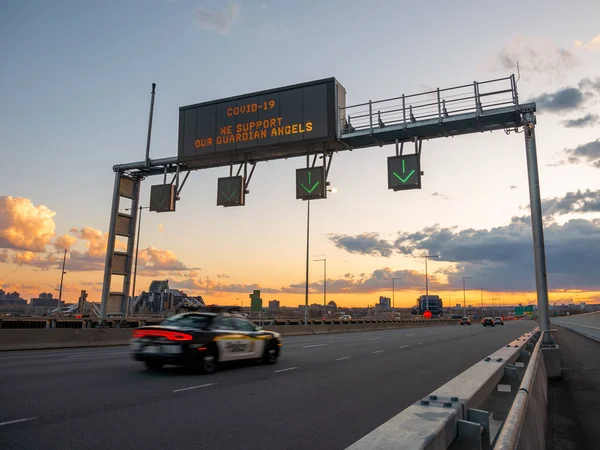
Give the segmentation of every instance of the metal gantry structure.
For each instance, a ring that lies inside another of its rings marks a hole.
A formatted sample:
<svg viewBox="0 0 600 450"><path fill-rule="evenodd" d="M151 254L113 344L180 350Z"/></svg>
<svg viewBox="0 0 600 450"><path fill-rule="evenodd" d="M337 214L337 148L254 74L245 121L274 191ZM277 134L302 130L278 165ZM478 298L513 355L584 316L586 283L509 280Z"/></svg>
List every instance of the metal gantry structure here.
<svg viewBox="0 0 600 450"><path fill-rule="evenodd" d="M403 156L405 142L414 144L416 159L418 165L424 140L499 130L524 134L529 186L536 282L541 332L549 330L548 290L535 132L536 118L536 103L520 104L515 76L507 77L426 92L348 106L338 106L336 120L337 134L335 143L329 147L308 145L306 149L306 169L314 168L316 159L321 154L323 159L324 183L326 184L333 152L394 144L396 157ZM171 184L175 202L179 199L179 195L191 171L210 167L229 166L231 177L234 165L239 164L238 175L244 170L244 188L246 192L257 162L287 158L285 154L267 156L260 152L245 152L241 163L239 154L232 156L230 162L201 166L189 166L179 161L177 157L154 159L149 158L149 138L144 161L113 166L115 176L102 295L101 319L106 319L108 314L122 314L129 296L134 250L134 239L138 214L141 181L150 176L164 176L163 185L168 184L167 177L172 174ZM119 213L120 197L131 198L131 215ZM128 238L127 251L115 251L115 239L117 235ZM122 284L113 289L113 275L123 276ZM546 345L553 345L551 333L543 333ZM420 165L418 172L413 175L419 179L412 188L420 188ZM154 89L153 85L151 112L154 104ZM152 130L150 118L148 137ZM247 173L249 164L252 168L248 177ZM389 187L398 190L398 185L394 186Z"/></svg>

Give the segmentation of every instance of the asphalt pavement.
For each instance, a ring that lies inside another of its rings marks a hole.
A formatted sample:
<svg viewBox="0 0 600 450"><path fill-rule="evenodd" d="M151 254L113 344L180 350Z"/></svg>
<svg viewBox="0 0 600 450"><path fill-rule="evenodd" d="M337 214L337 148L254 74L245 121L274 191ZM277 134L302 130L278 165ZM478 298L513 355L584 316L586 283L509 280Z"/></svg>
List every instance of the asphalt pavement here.
<svg viewBox="0 0 600 450"><path fill-rule="evenodd" d="M182 368L167 368L160 373L148 372L141 363L132 360L126 347L36 351L0 353L0 446L3 450L22 449L196 449L312 449L343 449L475 363L536 326L532 321L515 321L496 328L458 325L307 336L285 337L281 357L276 365L241 364L210 375L195 375Z"/></svg>

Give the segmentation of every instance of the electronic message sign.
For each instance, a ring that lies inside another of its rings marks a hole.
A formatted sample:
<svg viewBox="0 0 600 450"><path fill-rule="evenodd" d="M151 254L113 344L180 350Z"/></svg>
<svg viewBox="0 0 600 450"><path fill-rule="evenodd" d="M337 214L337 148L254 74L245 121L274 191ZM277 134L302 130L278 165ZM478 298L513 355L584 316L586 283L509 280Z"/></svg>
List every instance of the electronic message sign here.
<svg viewBox="0 0 600 450"><path fill-rule="evenodd" d="M396 191L400 190L421 189L421 179L420 158L420 154L408 154L394 157L388 157L388 188Z"/></svg>
<svg viewBox="0 0 600 450"><path fill-rule="evenodd" d="M210 167L229 164L234 162L264 160L303 155L345 148L337 139L337 123L338 109L345 106L345 89L333 78L321 80L204 103L180 107L178 161L192 167Z"/></svg>

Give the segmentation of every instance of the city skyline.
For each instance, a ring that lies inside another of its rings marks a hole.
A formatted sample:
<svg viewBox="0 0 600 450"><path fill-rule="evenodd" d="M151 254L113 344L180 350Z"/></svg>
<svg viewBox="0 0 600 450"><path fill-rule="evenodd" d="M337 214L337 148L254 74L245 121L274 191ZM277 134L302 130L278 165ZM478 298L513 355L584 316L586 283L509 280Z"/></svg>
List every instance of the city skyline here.
<svg viewBox="0 0 600 450"><path fill-rule="evenodd" d="M416 37L428 23L417 6L384 1L369 9L334 1L317 2L303 9L292 3L154 1L143 7L139 1L83 5L69 1L59 5L10 3L0 7L0 50L9 63L0 76L0 144L7 170L0 181L0 289L33 297L59 288L63 253L67 248L63 300L76 303L81 288L87 290L91 301L100 301L114 165L143 160L151 84L158 83L150 157L171 157L177 154L178 107L186 105L333 76L346 88L348 105L517 74L520 100L538 104L537 141L546 242L550 302L600 302L600 285L596 275L600 260L600 77L600 30L593 18L599 2L581 1L576 9L557 1L541 3L525 34L510 18L510 7L473 4L456 10L441 2L430 2L445 19L430 29L429 38L390 54L403 39L396 35L394 17L414 17L402 32ZM322 301L323 264L312 260L327 258L327 299L350 307L374 304L379 296L393 297L398 307L413 306L425 290L425 263L419 254L440 254L428 262L429 293L440 295L448 306L462 302L462 276L467 276L467 304L495 297L503 304L528 304L536 299L523 134L496 132L423 142L423 188L415 191L393 192L387 189L385 159L395 153L392 145L337 153L333 158L329 180L337 192L311 204L310 304ZM204 298L207 303L233 304L260 288L264 303L276 298L286 307L304 303L307 203L295 199L294 172L305 164L302 157L257 164L243 208L216 207L216 178L228 175L228 167L193 172L183 189L175 212L158 214L143 210L136 294L146 289L152 279L169 279L171 287ZM366 25L325 38L315 32L329 27L331 18L349 23L361 16ZM150 185L161 181L154 176L142 184L141 205L148 206ZM490 13L507 23L501 31L485 27ZM91 13L99 19L91 25L85 21ZM439 52L440 41L453 51ZM38 80L39 68L44 67L44 81Z"/></svg>

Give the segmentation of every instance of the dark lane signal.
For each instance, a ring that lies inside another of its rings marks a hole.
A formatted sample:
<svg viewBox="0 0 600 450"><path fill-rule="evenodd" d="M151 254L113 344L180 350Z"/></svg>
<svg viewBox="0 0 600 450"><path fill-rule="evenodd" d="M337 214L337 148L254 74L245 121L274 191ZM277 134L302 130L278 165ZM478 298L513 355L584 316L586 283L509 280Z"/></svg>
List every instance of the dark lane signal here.
<svg viewBox="0 0 600 450"><path fill-rule="evenodd" d="M245 206L245 181L243 176L234 176L232 177L228 177L218 178L217 206L222 206L226 207L235 206Z"/></svg>
<svg viewBox="0 0 600 450"><path fill-rule="evenodd" d="M388 157L388 188L394 191L416 189L421 189L421 179L420 156L419 152L414 154L410 154L398 156Z"/></svg>

